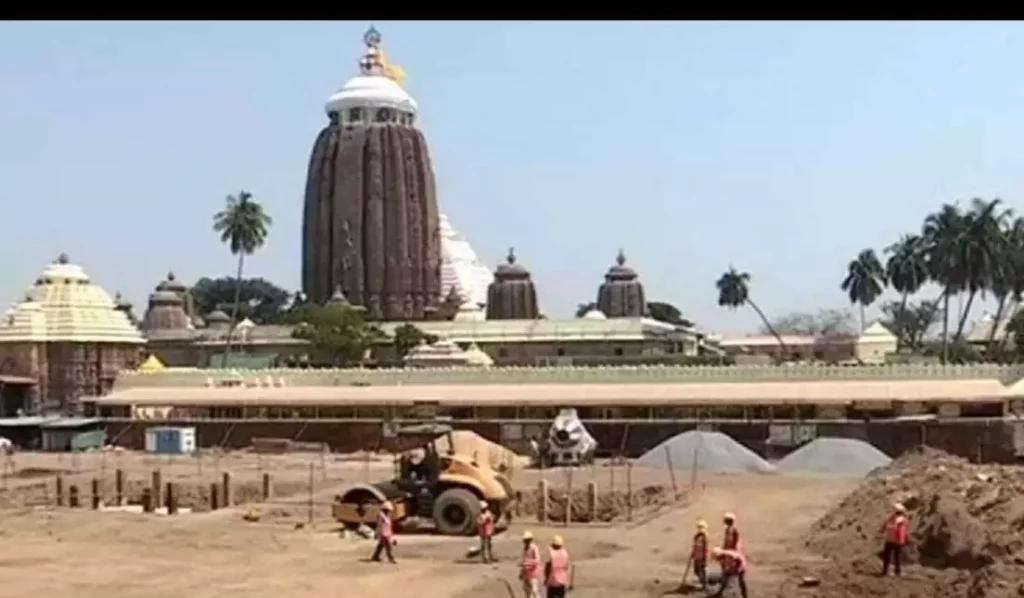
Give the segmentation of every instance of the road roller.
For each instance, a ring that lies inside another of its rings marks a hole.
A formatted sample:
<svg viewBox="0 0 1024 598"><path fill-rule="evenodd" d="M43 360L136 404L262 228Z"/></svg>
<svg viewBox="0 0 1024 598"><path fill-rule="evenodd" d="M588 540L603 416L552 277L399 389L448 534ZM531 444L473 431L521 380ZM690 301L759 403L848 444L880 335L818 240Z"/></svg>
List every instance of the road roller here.
<svg viewBox="0 0 1024 598"><path fill-rule="evenodd" d="M350 529L365 525L373 527L381 505L387 500L393 504L392 518L396 525L413 518L432 521L437 532L446 535L475 535L477 519L481 510L481 502L486 501L491 511L498 519L499 526L506 527L511 518L511 503L514 492L507 478L487 464L478 464L473 457L455 452L452 435L448 430L447 435L449 451L442 455L438 453L436 439L419 448L403 453L397 460L397 474L393 480L372 484L362 484L351 487L335 499L332 509L333 518Z"/></svg>

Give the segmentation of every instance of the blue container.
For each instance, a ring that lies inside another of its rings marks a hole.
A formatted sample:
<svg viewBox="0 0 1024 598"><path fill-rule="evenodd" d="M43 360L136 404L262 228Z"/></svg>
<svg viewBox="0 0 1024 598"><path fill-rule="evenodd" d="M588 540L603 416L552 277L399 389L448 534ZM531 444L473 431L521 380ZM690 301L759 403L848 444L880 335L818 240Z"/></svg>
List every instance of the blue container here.
<svg viewBox="0 0 1024 598"><path fill-rule="evenodd" d="M178 454L188 454L195 451L195 428L181 428L159 427L150 429L146 432L148 437L146 443L148 451L157 454L173 455Z"/></svg>

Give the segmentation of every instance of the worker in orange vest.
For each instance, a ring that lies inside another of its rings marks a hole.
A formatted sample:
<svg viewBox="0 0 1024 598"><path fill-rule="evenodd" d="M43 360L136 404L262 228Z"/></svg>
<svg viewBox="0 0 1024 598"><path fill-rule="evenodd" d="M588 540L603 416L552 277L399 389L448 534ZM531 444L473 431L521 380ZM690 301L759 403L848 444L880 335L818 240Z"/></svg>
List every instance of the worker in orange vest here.
<svg viewBox="0 0 1024 598"><path fill-rule="evenodd" d="M745 576L747 565L746 557L741 551L715 548L711 551L713 557L721 564L722 572L721 580L718 590L711 596L718 597L722 597L732 579L736 579L740 592L742 598L748 598L748 591Z"/></svg>
<svg viewBox="0 0 1024 598"><path fill-rule="evenodd" d="M548 561L545 566L546 592L546 598L565 598L573 586L574 574L574 568L568 553L564 546L564 539L559 535L555 535L552 540Z"/></svg>
<svg viewBox="0 0 1024 598"><path fill-rule="evenodd" d="M744 552L741 536L735 524L736 520L736 515L728 511L723 517L723 522L725 527L724 532L724 536L722 548L725 550L730 550Z"/></svg>
<svg viewBox="0 0 1024 598"><path fill-rule="evenodd" d="M488 503L485 500L480 502L481 511L477 522L480 541L480 550L483 564L494 562L492 543L493 536L495 531L495 522L493 514L490 512Z"/></svg>
<svg viewBox="0 0 1024 598"><path fill-rule="evenodd" d="M394 542L393 523L391 516L393 505L389 502L385 502L380 508L377 518L376 525L376 532L378 539L377 544L370 560L379 563L383 552L390 563L395 564L392 547Z"/></svg>
<svg viewBox="0 0 1024 598"><path fill-rule="evenodd" d="M896 503L893 507L893 512L887 520L884 527L883 534L884 543L882 553L882 560L883 564L882 575L887 576L891 565L896 576L901 576L902 552L909 541L909 524L906 515L906 507L900 503Z"/></svg>
<svg viewBox="0 0 1024 598"><path fill-rule="evenodd" d="M523 551L521 561L519 578L522 582L525 598L540 598L541 592L541 558L539 549L534 542L534 536L529 530L523 533Z"/></svg>
<svg viewBox="0 0 1024 598"><path fill-rule="evenodd" d="M702 520L698 520L696 526L696 532L693 538L687 570L692 566L693 571L701 585L702 590L707 590L707 563L709 546L708 545L708 526L706 521ZM685 574L682 585L686 584Z"/></svg>

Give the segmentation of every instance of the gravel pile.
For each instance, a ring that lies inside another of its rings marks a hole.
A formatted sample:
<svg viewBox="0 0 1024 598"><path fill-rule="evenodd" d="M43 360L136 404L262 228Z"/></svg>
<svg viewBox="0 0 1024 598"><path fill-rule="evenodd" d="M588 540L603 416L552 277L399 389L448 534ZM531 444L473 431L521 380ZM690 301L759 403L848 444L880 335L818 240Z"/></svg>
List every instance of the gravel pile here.
<svg viewBox="0 0 1024 598"><path fill-rule="evenodd" d="M889 465L892 460L887 455L868 443L857 439L823 437L810 442L779 461L775 466L780 473L791 475L817 475L847 477L864 477L875 469Z"/></svg>
<svg viewBox="0 0 1024 598"><path fill-rule="evenodd" d="M676 470L690 470L696 463L696 470L707 473L749 473L766 474L775 473L775 468L752 451L721 432L691 430L668 439L639 458L637 463L641 465L665 469L669 467L666 450L670 456L672 465Z"/></svg>

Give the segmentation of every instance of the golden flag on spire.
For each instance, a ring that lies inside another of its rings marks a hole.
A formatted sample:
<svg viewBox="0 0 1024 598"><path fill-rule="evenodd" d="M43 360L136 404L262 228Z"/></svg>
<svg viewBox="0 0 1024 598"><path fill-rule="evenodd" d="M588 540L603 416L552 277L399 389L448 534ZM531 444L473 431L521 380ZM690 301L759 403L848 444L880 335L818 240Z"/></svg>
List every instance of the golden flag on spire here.
<svg viewBox="0 0 1024 598"><path fill-rule="evenodd" d="M401 66L389 64L386 53L381 46L379 49L379 59L384 75L393 80L401 86L405 78L405 71Z"/></svg>

